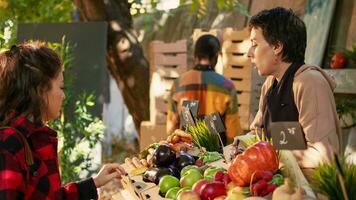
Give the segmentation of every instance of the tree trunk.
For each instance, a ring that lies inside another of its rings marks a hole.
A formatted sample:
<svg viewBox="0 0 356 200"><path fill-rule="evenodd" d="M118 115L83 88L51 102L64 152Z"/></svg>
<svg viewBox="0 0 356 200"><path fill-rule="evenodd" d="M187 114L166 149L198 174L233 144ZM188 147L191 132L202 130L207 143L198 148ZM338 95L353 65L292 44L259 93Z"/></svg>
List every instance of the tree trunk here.
<svg viewBox="0 0 356 200"><path fill-rule="evenodd" d="M145 57L144 57L142 49L133 30L132 21L132 17L130 13L130 5L127 0L73 0L82 21L104 21L108 22L107 59L109 71L116 81L123 96L125 102L133 118L137 130L139 131L141 121L148 120L149 118L149 65Z"/></svg>

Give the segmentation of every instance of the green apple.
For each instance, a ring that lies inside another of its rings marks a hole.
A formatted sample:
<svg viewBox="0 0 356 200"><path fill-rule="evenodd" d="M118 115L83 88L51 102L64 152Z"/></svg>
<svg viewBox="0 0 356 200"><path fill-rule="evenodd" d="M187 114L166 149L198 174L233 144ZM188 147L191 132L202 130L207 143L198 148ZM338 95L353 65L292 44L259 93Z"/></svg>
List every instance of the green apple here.
<svg viewBox="0 0 356 200"><path fill-rule="evenodd" d="M166 192L170 189L174 187L179 187L180 183L178 179L175 177L170 175L166 175L164 176L160 179L159 184L160 191L162 194L166 194Z"/></svg>
<svg viewBox="0 0 356 200"><path fill-rule="evenodd" d="M176 200L178 195L178 191L182 188L176 187L172 187L174 188L170 188L167 192L165 196L165 198Z"/></svg>
<svg viewBox="0 0 356 200"><path fill-rule="evenodd" d="M194 184L195 183L201 179L203 179L203 175L198 171L193 169L189 170L185 173L185 175L180 179L180 183L181 187L187 187L191 189Z"/></svg>
<svg viewBox="0 0 356 200"><path fill-rule="evenodd" d="M182 178L186 172L191 169L195 169L200 171L199 167L198 167L195 165L190 165L186 166L182 169L180 174L181 176Z"/></svg>

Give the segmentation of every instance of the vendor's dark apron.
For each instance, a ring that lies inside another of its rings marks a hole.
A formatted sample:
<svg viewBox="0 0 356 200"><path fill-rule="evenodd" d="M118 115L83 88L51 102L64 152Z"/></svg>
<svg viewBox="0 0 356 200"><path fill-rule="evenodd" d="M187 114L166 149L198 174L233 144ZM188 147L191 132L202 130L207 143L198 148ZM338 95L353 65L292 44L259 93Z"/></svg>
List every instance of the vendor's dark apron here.
<svg viewBox="0 0 356 200"><path fill-rule="evenodd" d="M293 63L287 70L282 78L278 83L276 79L273 80L273 84L268 90L265 96L262 109L263 117L263 122L261 128L263 128L267 137L271 139L271 132L270 128L271 126L271 122L292 121L299 121L299 113L296 106L294 99L293 90L293 82L296 71L305 63L299 62L297 63Z"/></svg>

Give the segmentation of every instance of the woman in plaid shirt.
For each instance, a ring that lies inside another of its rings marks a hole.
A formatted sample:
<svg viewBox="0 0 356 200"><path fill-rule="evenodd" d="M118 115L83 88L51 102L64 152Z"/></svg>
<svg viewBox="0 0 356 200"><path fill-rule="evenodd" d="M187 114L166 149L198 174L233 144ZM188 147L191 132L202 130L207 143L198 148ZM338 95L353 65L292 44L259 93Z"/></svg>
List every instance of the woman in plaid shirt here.
<svg viewBox="0 0 356 200"><path fill-rule="evenodd" d="M0 171L0 200L21 199L97 199L97 188L102 186L114 178L120 178L125 173L119 164L109 164L104 166L96 176L82 181L61 186L58 164L57 147L57 133L45 125L45 122L54 119L59 116L62 102L65 97L63 90L63 71L62 62L57 54L47 47L37 42L13 46L10 50L0 53Z"/></svg>

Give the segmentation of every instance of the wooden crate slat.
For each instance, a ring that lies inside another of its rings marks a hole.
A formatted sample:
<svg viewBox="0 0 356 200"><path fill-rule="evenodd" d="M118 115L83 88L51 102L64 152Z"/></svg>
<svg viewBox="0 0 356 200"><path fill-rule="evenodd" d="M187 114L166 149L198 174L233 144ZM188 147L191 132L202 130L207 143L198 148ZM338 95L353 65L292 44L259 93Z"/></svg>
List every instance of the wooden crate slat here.
<svg viewBox="0 0 356 200"><path fill-rule="evenodd" d="M232 78L246 78L251 79L252 75L251 67L249 66L243 66L242 68L238 68L229 66L223 69L223 74L225 77Z"/></svg>
<svg viewBox="0 0 356 200"><path fill-rule="evenodd" d="M243 130L249 130L249 124L250 126L249 121L249 117L241 117L239 118L241 127Z"/></svg>
<svg viewBox="0 0 356 200"><path fill-rule="evenodd" d="M225 28L223 31L223 41L229 40L238 41L249 39L249 32L247 28L246 28L242 30L235 30L232 28Z"/></svg>
<svg viewBox="0 0 356 200"><path fill-rule="evenodd" d="M252 66L251 62L247 56L245 55L241 55L227 54L223 54L223 60L224 66Z"/></svg>
<svg viewBox="0 0 356 200"><path fill-rule="evenodd" d="M167 113L165 112L161 112L157 111L155 115L154 120L150 119L155 123L153 124L166 124L167 118Z"/></svg>
<svg viewBox="0 0 356 200"><path fill-rule="evenodd" d="M238 108L238 114L241 118L242 116L246 117L249 117L250 115L250 106L248 105L240 105Z"/></svg>
<svg viewBox="0 0 356 200"><path fill-rule="evenodd" d="M242 91L249 92L251 91L251 79L243 79L239 80L232 80L236 90L238 91Z"/></svg>
<svg viewBox="0 0 356 200"><path fill-rule="evenodd" d="M156 97L155 100L155 107L157 111L163 112L167 112L168 107L168 103L167 100L166 100L162 97Z"/></svg>
<svg viewBox="0 0 356 200"><path fill-rule="evenodd" d="M249 105L250 105L251 95L251 93L249 92L243 92L239 94L237 94L237 96L238 104Z"/></svg>
<svg viewBox="0 0 356 200"><path fill-rule="evenodd" d="M180 65L169 66L159 65L155 65L154 68L155 72L156 72L162 77L178 78L180 75L186 71L187 71L187 65L183 65L184 64Z"/></svg>
<svg viewBox="0 0 356 200"><path fill-rule="evenodd" d="M214 36L219 37L219 34L221 34L221 31L218 29L202 30L204 29L194 29L194 31L192 37L194 43L199 37L200 37L204 35L209 34Z"/></svg>
<svg viewBox="0 0 356 200"><path fill-rule="evenodd" d="M186 53L187 51L187 41L185 40L180 40L174 43L165 43L162 41L152 41L150 44L150 49L151 53Z"/></svg>
<svg viewBox="0 0 356 200"><path fill-rule="evenodd" d="M187 65L187 54L185 53L181 53L174 55L167 55L160 53L155 53L157 54L153 54L153 59L150 61L151 65L155 66L158 65Z"/></svg>
<svg viewBox="0 0 356 200"><path fill-rule="evenodd" d="M227 40L223 42L222 48L222 52L225 53L241 53L246 54L248 51L251 45L251 42L248 40L244 40L240 42L236 42L229 40Z"/></svg>

